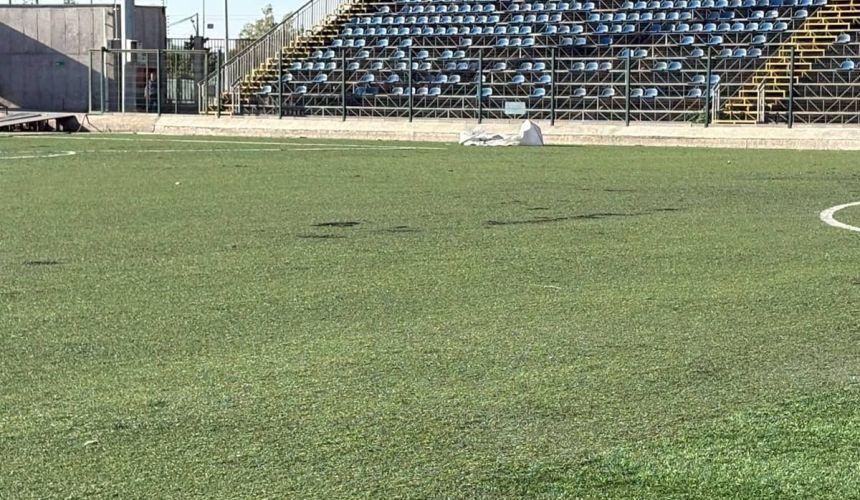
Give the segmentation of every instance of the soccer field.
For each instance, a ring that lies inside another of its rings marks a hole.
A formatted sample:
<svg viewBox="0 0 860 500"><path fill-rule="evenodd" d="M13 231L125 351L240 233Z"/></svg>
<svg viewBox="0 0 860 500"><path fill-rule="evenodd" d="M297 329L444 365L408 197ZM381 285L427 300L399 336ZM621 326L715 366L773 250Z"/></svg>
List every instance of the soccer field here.
<svg viewBox="0 0 860 500"><path fill-rule="evenodd" d="M618 147L468 148L442 144L75 135L0 139L0 498L342 498L773 497L857 497L860 478L860 233L824 224L818 214L829 207L860 201L860 165L856 152L755 151ZM835 213L841 223L860 227L860 205Z"/></svg>

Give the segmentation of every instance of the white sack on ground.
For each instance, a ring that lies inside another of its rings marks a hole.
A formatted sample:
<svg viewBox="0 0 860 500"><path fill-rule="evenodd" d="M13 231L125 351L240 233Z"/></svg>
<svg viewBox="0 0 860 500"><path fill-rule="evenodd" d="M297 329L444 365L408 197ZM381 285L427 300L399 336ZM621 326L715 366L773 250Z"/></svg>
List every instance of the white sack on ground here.
<svg viewBox="0 0 860 500"><path fill-rule="evenodd" d="M519 134L508 134L490 133L478 128L460 134L460 144L466 146L508 146L515 145L538 146L543 145L543 139L541 131L538 125L528 119L522 124Z"/></svg>

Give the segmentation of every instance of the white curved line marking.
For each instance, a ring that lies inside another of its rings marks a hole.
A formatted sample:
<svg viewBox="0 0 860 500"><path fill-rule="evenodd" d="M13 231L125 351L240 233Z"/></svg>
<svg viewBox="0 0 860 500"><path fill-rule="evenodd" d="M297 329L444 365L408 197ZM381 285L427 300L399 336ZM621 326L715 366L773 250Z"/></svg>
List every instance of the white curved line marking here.
<svg viewBox="0 0 860 500"><path fill-rule="evenodd" d="M64 152L45 154L25 155L0 157L0 161L5 160L30 159L36 159L51 158L71 156L75 155L77 153L74 151L66 151Z"/></svg>
<svg viewBox="0 0 860 500"><path fill-rule="evenodd" d="M854 206L860 206L860 202L854 202L832 207L821 212L820 218L824 223L834 227L850 230L851 231L860 232L860 227L853 226L837 221L833 216L839 211Z"/></svg>

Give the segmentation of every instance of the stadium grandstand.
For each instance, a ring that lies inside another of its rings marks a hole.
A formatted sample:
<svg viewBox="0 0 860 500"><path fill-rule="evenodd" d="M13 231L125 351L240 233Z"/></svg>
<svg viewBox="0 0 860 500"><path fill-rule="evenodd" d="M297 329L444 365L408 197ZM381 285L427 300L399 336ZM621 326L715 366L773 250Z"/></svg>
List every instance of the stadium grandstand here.
<svg viewBox="0 0 860 500"><path fill-rule="evenodd" d="M505 118L513 102L526 108L529 117L534 119L749 123L799 123L860 124L860 0L718 0L586 1L430 0L360 1L312 0L266 35L230 58L210 80L209 105L232 113L427 118Z"/></svg>

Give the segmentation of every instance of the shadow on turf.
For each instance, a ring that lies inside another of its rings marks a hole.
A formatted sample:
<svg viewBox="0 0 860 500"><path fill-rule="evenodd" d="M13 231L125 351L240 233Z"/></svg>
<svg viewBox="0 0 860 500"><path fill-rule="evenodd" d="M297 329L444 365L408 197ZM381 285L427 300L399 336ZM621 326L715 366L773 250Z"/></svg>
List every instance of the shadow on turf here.
<svg viewBox="0 0 860 500"><path fill-rule="evenodd" d="M61 262L54 260L34 260L30 261L25 261L24 264L28 266L49 266L60 265Z"/></svg>
<svg viewBox="0 0 860 500"><path fill-rule="evenodd" d="M567 221L576 220L596 220L617 217L633 217L651 214L657 212L672 212L681 211L682 209L669 207L667 208L660 208L644 212L634 213L598 212L571 216L551 217L536 217L532 219L512 220L507 221L489 220L484 224L489 227L496 226L516 225L531 224L542 224ZM542 206L528 209L529 210L546 210Z"/></svg>

